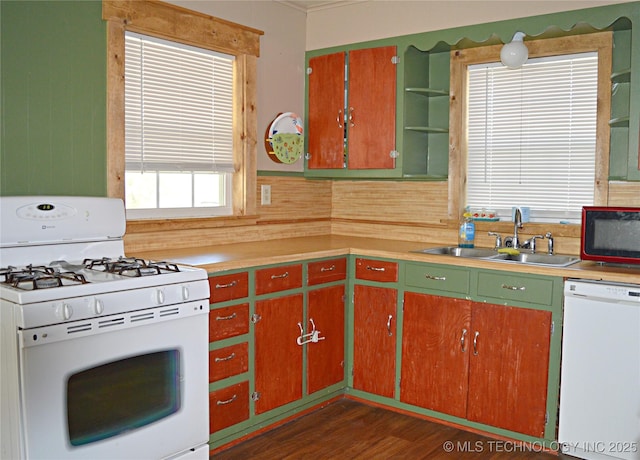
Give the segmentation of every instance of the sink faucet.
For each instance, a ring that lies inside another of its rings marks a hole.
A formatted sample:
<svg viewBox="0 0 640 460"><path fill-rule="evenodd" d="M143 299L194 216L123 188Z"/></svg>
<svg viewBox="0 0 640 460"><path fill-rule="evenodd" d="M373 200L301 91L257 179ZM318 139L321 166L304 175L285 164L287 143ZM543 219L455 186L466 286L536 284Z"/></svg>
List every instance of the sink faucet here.
<svg viewBox="0 0 640 460"><path fill-rule="evenodd" d="M519 239L518 234L518 229L523 228L521 211L516 207L514 215L514 232L511 243L513 248L516 249L520 247Z"/></svg>
<svg viewBox="0 0 640 460"><path fill-rule="evenodd" d="M548 254L552 255L553 253L554 255L554 241L551 232L547 232L545 235L545 236L548 240Z"/></svg>
<svg viewBox="0 0 640 460"><path fill-rule="evenodd" d="M534 235L528 240L522 243L521 247L530 249L532 254L536 252L536 246L537 248L536 241L538 239L542 239L545 237L542 235Z"/></svg>

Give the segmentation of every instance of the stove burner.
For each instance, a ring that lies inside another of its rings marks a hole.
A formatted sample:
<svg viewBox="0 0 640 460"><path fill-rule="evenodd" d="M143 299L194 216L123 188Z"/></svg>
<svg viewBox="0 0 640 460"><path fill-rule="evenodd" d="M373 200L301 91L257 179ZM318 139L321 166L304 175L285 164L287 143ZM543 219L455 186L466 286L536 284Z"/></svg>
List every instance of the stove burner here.
<svg viewBox="0 0 640 460"><path fill-rule="evenodd" d="M121 257L115 260L109 258L95 259L85 259L83 263L87 269L97 270L121 275L131 277L136 277L163 274L169 272L178 272L180 271L177 265L165 262L146 261L145 259Z"/></svg>
<svg viewBox="0 0 640 460"><path fill-rule="evenodd" d="M4 277L3 283L8 284L18 289L27 290L45 289L75 284L84 284L88 283L83 275L72 272L60 272L51 267L29 265L24 268L18 268L11 266L0 269L0 276Z"/></svg>

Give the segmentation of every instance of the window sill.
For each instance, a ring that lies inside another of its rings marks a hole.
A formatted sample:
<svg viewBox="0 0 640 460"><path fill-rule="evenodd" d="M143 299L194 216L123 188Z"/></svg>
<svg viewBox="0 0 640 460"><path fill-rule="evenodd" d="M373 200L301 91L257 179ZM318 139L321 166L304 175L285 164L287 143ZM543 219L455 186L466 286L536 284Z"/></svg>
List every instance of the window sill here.
<svg viewBox="0 0 640 460"><path fill-rule="evenodd" d="M258 216L223 216L221 217L198 218L166 219L143 219L127 220L127 226L126 230L127 234L145 233L150 232L201 229L227 227L225 228L257 225Z"/></svg>

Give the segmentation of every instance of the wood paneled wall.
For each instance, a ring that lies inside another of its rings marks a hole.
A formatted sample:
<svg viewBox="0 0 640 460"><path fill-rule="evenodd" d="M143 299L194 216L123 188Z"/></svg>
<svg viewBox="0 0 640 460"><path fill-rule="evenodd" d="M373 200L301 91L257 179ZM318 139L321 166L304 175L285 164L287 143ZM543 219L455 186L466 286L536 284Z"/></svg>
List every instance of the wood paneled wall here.
<svg viewBox="0 0 640 460"><path fill-rule="evenodd" d="M609 193L608 206L621 206L640 207L640 182L609 182Z"/></svg>
<svg viewBox="0 0 640 460"><path fill-rule="evenodd" d="M260 223L319 220L327 220L331 217L332 199L332 180L307 180L301 177L279 176L258 176L257 209ZM261 205L261 185L271 185L271 205Z"/></svg>
<svg viewBox="0 0 640 460"><path fill-rule="evenodd" d="M332 234L403 240L446 245L457 243L457 221L447 221L448 197L448 182L312 180L287 176L259 176L257 187L257 216L215 225L194 225L190 228L181 228L168 222L154 228L146 228L140 223L131 224L125 238L126 254L169 247L184 248L276 239L281 238ZM530 235L553 231L557 253L579 254L580 228L575 225L526 224L521 234ZM611 182L609 189L609 206L640 206L640 183L628 182ZM514 230L511 222L479 222L477 226L476 245L486 247L493 245L493 238L488 236L488 231L497 231L506 236ZM262 184L271 185L271 205L260 205L260 189Z"/></svg>

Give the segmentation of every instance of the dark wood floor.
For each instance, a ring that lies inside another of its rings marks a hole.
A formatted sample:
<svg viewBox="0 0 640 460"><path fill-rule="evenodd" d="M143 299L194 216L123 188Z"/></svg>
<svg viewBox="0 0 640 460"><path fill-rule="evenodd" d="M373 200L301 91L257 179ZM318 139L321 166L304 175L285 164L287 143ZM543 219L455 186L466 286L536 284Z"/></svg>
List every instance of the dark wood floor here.
<svg viewBox="0 0 640 460"><path fill-rule="evenodd" d="M521 443L500 441L421 419L366 405L352 400L341 399L325 407L240 444L216 454L212 458L216 460L232 459L255 460L306 459L311 460L368 459L503 460L546 460L571 459L572 457L541 452L542 447L538 445L525 446Z"/></svg>

